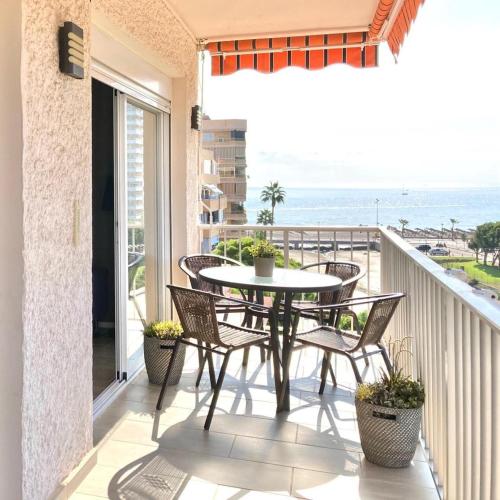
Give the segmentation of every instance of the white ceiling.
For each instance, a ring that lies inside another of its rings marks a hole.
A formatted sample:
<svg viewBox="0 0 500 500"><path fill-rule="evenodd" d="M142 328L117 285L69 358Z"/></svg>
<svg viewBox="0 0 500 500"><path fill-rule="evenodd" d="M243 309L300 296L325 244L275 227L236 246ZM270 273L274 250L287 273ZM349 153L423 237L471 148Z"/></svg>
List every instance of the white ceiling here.
<svg viewBox="0 0 500 500"><path fill-rule="evenodd" d="M282 35L344 32L366 30L373 19L379 0L169 0L170 5L178 16L197 39L219 40L253 38Z"/></svg>

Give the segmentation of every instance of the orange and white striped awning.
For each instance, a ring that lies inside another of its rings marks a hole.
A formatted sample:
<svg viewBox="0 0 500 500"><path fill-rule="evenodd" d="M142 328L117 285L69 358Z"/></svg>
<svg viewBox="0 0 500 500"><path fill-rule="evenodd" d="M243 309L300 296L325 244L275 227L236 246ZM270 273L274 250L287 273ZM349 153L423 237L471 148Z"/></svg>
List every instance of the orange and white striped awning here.
<svg viewBox="0 0 500 500"><path fill-rule="evenodd" d="M278 37L211 41L201 46L212 54L212 76L227 75L243 69L252 69L265 73L272 73L291 66L312 70L321 69L333 64L343 63L359 68L378 66L378 50L380 42L387 41L392 53L397 56L413 21L416 17L418 9L425 0L379 0L370 25L366 27L366 31L317 34L294 36L282 36Z"/></svg>
<svg viewBox="0 0 500 500"><path fill-rule="evenodd" d="M368 33L352 33L286 37L216 42L210 43L206 47L212 55L212 76L231 74L241 69L253 69L265 73L272 73L284 68L293 66L312 70L321 69L332 64L343 63L359 68L377 66L378 50L377 44L368 44Z"/></svg>

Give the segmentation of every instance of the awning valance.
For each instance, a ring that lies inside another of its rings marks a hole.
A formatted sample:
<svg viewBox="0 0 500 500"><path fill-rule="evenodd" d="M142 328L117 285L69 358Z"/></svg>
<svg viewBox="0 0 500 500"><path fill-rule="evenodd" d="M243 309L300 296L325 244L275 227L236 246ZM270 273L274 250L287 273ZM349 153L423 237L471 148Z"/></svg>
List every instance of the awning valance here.
<svg viewBox="0 0 500 500"><path fill-rule="evenodd" d="M265 73L272 73L284 68L294 66L312 70L321 69L332 64L343 63L359 68L377 66L378 56L378 45L369 41L367 32L351 33L284 37L214 42L207 44L206 49L210 51L212 59L212 75L217 76L230 74L241 69L253 69Z"/></svg>
<svg viewBox="0 0 500 500"><path fill-rule="evenodd" d="M399 53L404 40L412 24L416 18L419 7L423 4L425 0L404 0L398 12L395 12L395 19L389 32L387 39L388 44L393 54L397 56Z"/></svg>
<svg viewBox="0 0 500 500"><path fill-rule="evenodd" d="M212 62L212 76L228 75L242 69L252 69L265 73L273 73L287 67L293 66L313 70L320 69L333 64L342 63L360 68L378 66L378 45L385 40L395 57L399 54L401 46L424 0L379 0L374 13L369 16L373 20L363 31L326 33L295 36L274 36L267 38L212 40L200 44L202 48L210 51Z"/></svg>

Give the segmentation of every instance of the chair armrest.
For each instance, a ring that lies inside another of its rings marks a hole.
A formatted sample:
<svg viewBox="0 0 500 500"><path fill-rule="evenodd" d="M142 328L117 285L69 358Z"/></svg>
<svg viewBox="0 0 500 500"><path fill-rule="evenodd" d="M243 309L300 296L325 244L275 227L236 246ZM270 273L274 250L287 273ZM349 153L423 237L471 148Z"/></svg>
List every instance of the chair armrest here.
<svg viewBox="0 0 500 500"><path fill-rule="evenodd" d="M348 299L338 304L332 304L320 306L319 305L308 308L301 308L301 311L330 310L341 309L345 309L349 307L366 304L370 304L387 298L393 298L397 297L401 298L406 295L403 293L393 293L389 294L384 294L372 296L355 298Z"/></svg>
<svg viewBox="0 0 500 500"><path fill-rule="evenodd" d="M214 294L206 292L204 292L210 295L216 300L222 300L229 301L243 305L248 307L252 307L263 311L268 311L272 309L272 308L257 303L251 302L245 300L239 299L233 297L216 294Z"/></svg>

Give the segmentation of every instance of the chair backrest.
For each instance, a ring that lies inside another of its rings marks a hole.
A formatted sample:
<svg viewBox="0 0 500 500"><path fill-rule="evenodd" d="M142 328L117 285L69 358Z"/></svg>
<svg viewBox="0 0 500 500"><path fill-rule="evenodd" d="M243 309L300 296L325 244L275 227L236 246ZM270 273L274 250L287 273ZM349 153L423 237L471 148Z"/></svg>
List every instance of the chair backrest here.
<svg viewBox="0 0 500 500"><path fill-rule="evenodd" d="M209 293L197 290L172 285L168 285L183 329L183 338L192 338L213 344L221 344L220 339L214 297Z"/></svg>
<svg viewBox="0 0 500 500"><path fill-rule="evenodd" d="M327 261L306 266L301 269L306 269L317 268L317 271L337 277L341 279L343 283L341 288L337 291L333 292L323 292L319 294L319 299L318 301L320 305L326 305L341 302L352 297L358 282L365 274L365 272L359 265L352 262Z"/></svg>
<svg viewBox="0 0 500 500"><path fill-rule="evenodd" d="M358 344L354 350L356 350L369 345L376 345L380 342L395 311L400 301L404 297L404 293L395 293L382 296L378 300L374 300L365 325L362 332Z"/></svg>
<svg viewBox="0 0 500 500"><path fill-rule="evenodd" d="M196 254L182 257L179 261L179 266L183 272L187 274L189 278L192 289L200 290L220 295L224 294L221 286L209 283L199 276L199 272L204 269L211 267L218 267L224 265L237 265L241 266L242 264L237 261L226 257L210 254Z"/></svg>

